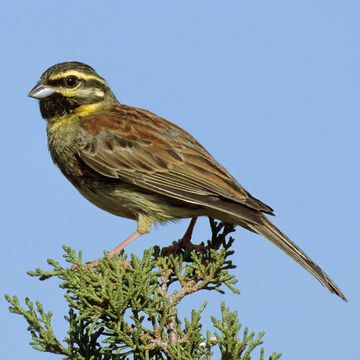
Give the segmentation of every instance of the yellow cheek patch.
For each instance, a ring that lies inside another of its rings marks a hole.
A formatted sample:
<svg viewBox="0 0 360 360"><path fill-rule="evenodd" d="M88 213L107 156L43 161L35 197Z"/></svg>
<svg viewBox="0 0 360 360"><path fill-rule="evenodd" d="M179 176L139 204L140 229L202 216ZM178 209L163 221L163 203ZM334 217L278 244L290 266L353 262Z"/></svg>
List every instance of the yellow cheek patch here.
<svg viewBox="0 0 360 360"><path fill-rule="evenodd" d="M78 88L70 89L62 87L53 87L57 93L58 93L62 95L67 98L76 97L81 97L85 98L88 96L92 96L94 95L101 98L104 98L105 93L101 90L96 88Z"/></svg>
<svg viewBox="0 0 360 360"><path fill-rule="evenodd" d="M79 92L77 88L71 89L66 88L62 87L54 87L55 91L60 94L64 96L65 97L69 98L71 97L78 96Z"/></svg>

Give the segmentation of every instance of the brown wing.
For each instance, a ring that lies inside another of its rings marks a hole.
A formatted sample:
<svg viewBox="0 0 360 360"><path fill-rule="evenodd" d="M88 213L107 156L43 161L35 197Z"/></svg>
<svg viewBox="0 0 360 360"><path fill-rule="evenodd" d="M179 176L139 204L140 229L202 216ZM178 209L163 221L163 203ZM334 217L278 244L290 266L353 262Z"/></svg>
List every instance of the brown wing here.
<svg viewBox="0 0 360 360"><path fill-rule="evenodd" d="M116 105L105 112L96 113L82 120L79 138L79 157L94 170L107 177L118 178L134 184L145 189L186 201L195 203L201 198L201 203L206 203L206 197L217 197L229 200L269 214L274 214L271 208L253 197L188 133L175 125L145 110L139 109L124 105Z"/></svg>
<svg viewBox="0 0 360 360"><path fill-rule="evenodd" d="M347 302L346 298L327 274L284 234L271 223L260 212L272 214L272 209L260 201L252 197L193 137L175 125L147 111L123 105L117 105L106 112L86 117L82 122L78 140L79 144L79 156L91 168L106 177L117 179L131 183L141 188L188 202L219 209L234 215L239 224L250 230L261 234L300 264L320 281L323 285Z"/></svg>

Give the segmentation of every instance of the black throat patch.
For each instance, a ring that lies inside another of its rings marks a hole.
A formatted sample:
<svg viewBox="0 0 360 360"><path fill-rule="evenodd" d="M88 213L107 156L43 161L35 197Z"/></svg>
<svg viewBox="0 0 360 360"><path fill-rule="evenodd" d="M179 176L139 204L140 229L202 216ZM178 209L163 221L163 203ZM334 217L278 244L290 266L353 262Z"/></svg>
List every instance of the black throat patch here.
<svg viewBox="0 0 360 360"><path fill-rule="evenodd" d="M40 100L40 110L42 117L49 120L54 117L60 116L64 116L69 114L80 105L75 99L68 98L56 92L55 94Z"/></svg>

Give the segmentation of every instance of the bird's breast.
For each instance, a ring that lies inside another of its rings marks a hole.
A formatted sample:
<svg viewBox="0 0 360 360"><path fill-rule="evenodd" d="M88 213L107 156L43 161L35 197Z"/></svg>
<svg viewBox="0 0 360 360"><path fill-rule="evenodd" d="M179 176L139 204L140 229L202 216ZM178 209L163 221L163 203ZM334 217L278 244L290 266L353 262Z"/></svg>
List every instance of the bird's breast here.
<svg viewBox="0 0 360 360"><path fill-rule="evenodd" d="M73 124L67 123L60 127L58 122L49 122L47 127L48 143L49 150L53 161L70 181L74 178L81 177L83 173L79 159L77 155L77 147L76 140L77 128L75 120Z"/></svg>

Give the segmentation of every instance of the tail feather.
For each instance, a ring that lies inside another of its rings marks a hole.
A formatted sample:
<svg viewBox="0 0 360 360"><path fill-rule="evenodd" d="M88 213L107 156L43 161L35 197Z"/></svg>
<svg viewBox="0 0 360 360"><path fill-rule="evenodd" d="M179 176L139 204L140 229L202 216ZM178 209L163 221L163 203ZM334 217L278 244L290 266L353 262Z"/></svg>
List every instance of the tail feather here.
<svg viewBox="0 0 360 360"><path fill-rule="evenodd" d="M253 231L263 236L272 242L276 246L288 255L307 270L311 274L325 287L331 292L337 295L343 300L347 302L348 300L335 283L323 270L294 243L274 225L266 218L263 215L260 222L256 223L247 223L247 226Z"/></svg>
<svg viewBox="0 0 360 360"><path fill-rule="evenodd" d="M266 238L303 267L311 274L325 287L332 293L336 294L343 300L347 302L348 300L335 283L322 269L293 242L273 224L259 211L242 204L226 201L215 201L211 198L207 198L206 205L209 209L208 216L219 219L225 222L239 225Z"/></svg>

